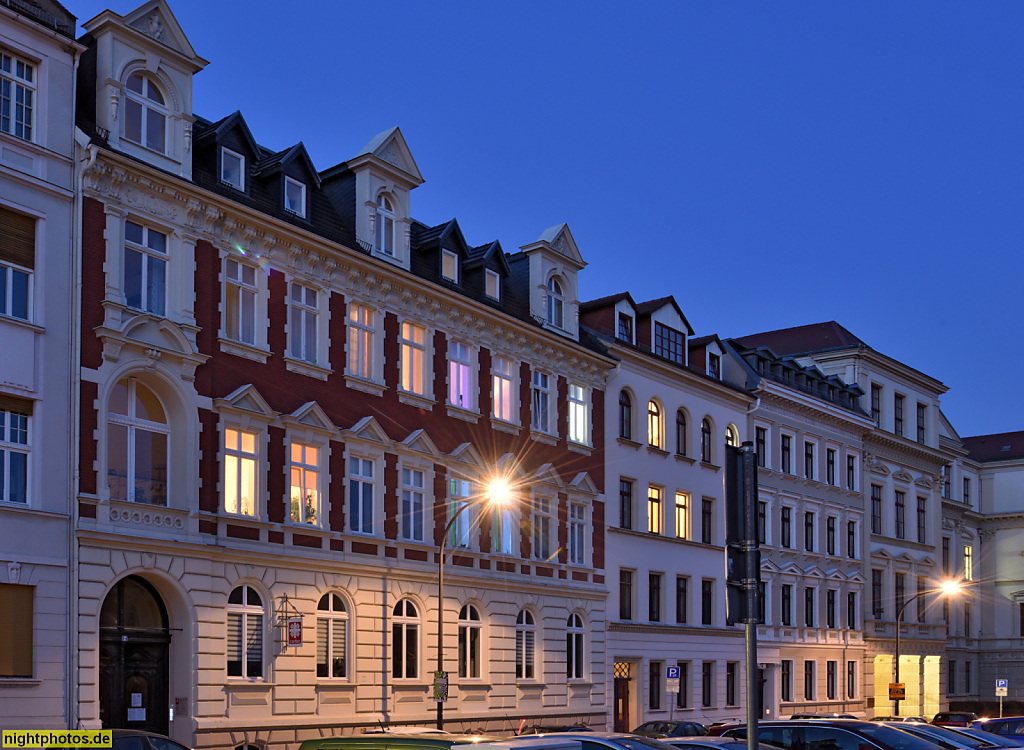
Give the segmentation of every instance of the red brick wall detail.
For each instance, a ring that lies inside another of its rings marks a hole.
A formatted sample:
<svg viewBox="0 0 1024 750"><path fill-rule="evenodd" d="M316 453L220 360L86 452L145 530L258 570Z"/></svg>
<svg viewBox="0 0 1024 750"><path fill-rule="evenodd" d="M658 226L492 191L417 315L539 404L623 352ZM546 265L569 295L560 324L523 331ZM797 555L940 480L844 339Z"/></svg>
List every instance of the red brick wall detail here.
<svg viewBox="0 0 1024 750"><path fill-rule="evenodd" d="M384 511L384 534L386 539L393 540L398 539L398 496L400 489L398 480L397 455L389 453L384 453L384 468L382 475L384 497L383 501Z"/></svg>
<svg viewBox="0 0 1024 750"><path fill-rule="evenodd" d="M432 508L434 529L433 534L435 545L440 546L443 540L444 528L447 523L447 472L446 467L440 464L434 464L433 493L434 503ZM465 511L471 514L472 511Z"/></svg>
<svg viewBox="0 0 1024 750"><path fill-rule="evenodd" d="M286 463L285 444L285 429L271 426L268 430L269 438L268 442L267 517L271 523L283 523L290 512L290 496L285 481L285 467Z"/></svg>
<svg viewBox="0 0 1024 750"><path fill-rule="evenodd" d="M345 529L345 512L347 493L345 456L345 445L340 442L333 442L331 446L330 467L330 483L331 491L330 495L329 528L342 533Z"/></svg>
<svg viewBox="0 0 1024 750"><path fill-rule="evenodd" d="M560 492L557 496L557 520L558 560L562 565L568 562L568 538L569 500L568 495Z"/></svg>
<svg viewBox="0 0 1024 750"><path fill-rule="evenodd" d="M298 546L310 548L321 549L322 547L322 542L321 538L313 536L293 533L292 538L292 542L294 546Z"/></svg>
<svg viewBox="0 0 1024 750"><path fill-rule="evenodd" d="M86 368L99 368L102 363L102 344L95 333L95 328L102 325L104 321L104 312L101 304L105 296L106 282L104 267L106 256L106 241L104 237L106 222L104 204L92 198L83 198L82 231L81 342L81 365Z"/></svg>
<svg viewBox="0 0 1024 750"><path fill-rule="evenodd" d="M228 524L226 526L226 535L230 538L234 538L252 540L259 540L259 529L257 528L239 526Z"/></svg>
<svg viewBox="0 0 1024 750"><path fill-rule="evenodd" d="M97 517L97 509L95 504L79 501L79 517L94 519Z"/></svg>
<svg viewBox="0 0 1024 750"><path fill-rule="evenodd" d="M595 569L604 569L605 565L604 559L605 555L605 503L600 501L594 501L592 509L593 539L593 545L592 564Z"/></svg>
<svg viewBox="0 0 1024 750"><path fill-rule="evenodd" d="M80 478L79 485L81 493L90 494L96 494L98 490L98 480L96 468L98 442L96 438L98 414L94 404L98 396L98 385L84 380L81 383L80 424L80 447L79 466Z"/></svg>
<svg viewBox="0 0 1024 750"><path fill-rule="evenodd" d="M199 415L202 428L199 440L201 454L200 467L199 507L201 511L215 513L219 511L220 505L217 489L220 477L219 472L219 433L217 427L218 415L211 411L200 408Z"/></svg>

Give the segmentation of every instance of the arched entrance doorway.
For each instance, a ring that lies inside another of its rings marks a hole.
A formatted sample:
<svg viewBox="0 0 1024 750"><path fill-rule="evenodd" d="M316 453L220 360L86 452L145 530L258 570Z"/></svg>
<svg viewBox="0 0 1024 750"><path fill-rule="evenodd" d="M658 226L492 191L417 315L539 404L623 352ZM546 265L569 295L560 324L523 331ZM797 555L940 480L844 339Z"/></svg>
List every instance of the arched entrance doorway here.
<svg viewBox="0 0 1024 750"><path fill-rule="evenodd" d="M100 620L100 716L103 728L126 728L168 733L168 655L171 636L166 609L161 598L152 585L142 578L134 575L120 580L108 594L102 606Z"/></svg>

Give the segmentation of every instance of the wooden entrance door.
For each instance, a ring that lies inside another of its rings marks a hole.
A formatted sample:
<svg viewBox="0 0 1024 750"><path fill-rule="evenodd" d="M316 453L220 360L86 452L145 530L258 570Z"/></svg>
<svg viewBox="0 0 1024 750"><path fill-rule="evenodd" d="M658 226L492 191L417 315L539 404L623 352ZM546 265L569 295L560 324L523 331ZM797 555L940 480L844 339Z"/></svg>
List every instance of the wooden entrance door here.
<svg viewBox="0 0 1024 750"><path fill-rule="evenodd" d="M615 677L614 682L614 731L619 732L628 732L632 729L629 709L630 699L630 692L629 687L630 679L627 677Z"/></svg>

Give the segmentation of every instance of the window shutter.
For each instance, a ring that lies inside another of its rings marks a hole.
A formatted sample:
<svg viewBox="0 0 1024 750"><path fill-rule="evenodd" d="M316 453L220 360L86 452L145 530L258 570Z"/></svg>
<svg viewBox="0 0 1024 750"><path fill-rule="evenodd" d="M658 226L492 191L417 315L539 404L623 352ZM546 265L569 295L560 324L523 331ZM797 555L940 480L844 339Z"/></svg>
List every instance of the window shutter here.
<svg viewBox="0 0 1024 750"><path fill-rule="evenodd" d="M241 613L229 612L228 616L227 639L227 650L228 676L242 676L241 666L242 660L242 623L243 617Z"/></svg>
<svg viewBox="0 0 1024 750"><path fill-rule="evenodd" d="M346 654L345 650L347 621L343 620L334 620L332 623L332 638L331 642L332 650L332 669L331 676L336 677L346 677Z"/></svg>
<svg viewBox="0 0 1024 750"><path fill-rule="evenodd" d="M246 660L247 664L246 677L262 677L262 654L263 650L262 615L247 613L245 618L246 624Z"/></svg>
<svg viewBox="0 0 1024 750"><path fill-rule="evenodd" d="M33 401L20 398L0 393L0 410L24 414L31 416L33 412Z"/></svg>
<svg viewBox="0 0 1024 750"><path fill-rule="evenodd" d="M0 259L30 269L34 269L35 231L35 219L12 211L0 206Z"/></svg>
<svg viewBox="0 0 1024 750"><path fill-rule="evenodd" d="M0 584L0 677L29 678L33 677L33 600L34 586Z"/></svg>
<svg viewBox="0 0 1024 750"><path fill-rule="evenodd" d="M534 632L525 632L525 677L531 680L534 676Z"/></svg>
<svg viewBox="0 0 1024 750"><path fill-rule="evenodd" d="M317 640L316 644L317 668L317 677L325 677L329 676L328 669L328 642L329 620L320 617L317 621Z"/></svg>

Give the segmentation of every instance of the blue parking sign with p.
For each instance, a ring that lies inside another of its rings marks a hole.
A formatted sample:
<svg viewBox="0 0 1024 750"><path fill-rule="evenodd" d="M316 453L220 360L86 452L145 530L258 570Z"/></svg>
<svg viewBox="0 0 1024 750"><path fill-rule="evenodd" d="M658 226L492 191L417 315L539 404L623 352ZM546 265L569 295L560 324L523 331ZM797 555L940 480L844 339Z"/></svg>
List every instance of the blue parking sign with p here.
<svg viewBox="0 0 1024 750"><path fill-rule="evenodd" d="M680 666L668 666L666 670L666 679L680 679Z"/></svg>
<svg viewBox="0 0 1024 750"><path fill-rule="evenodd" d="M1008 687L1008 679L996 679L996 688L1004 688Z"/></svg>

